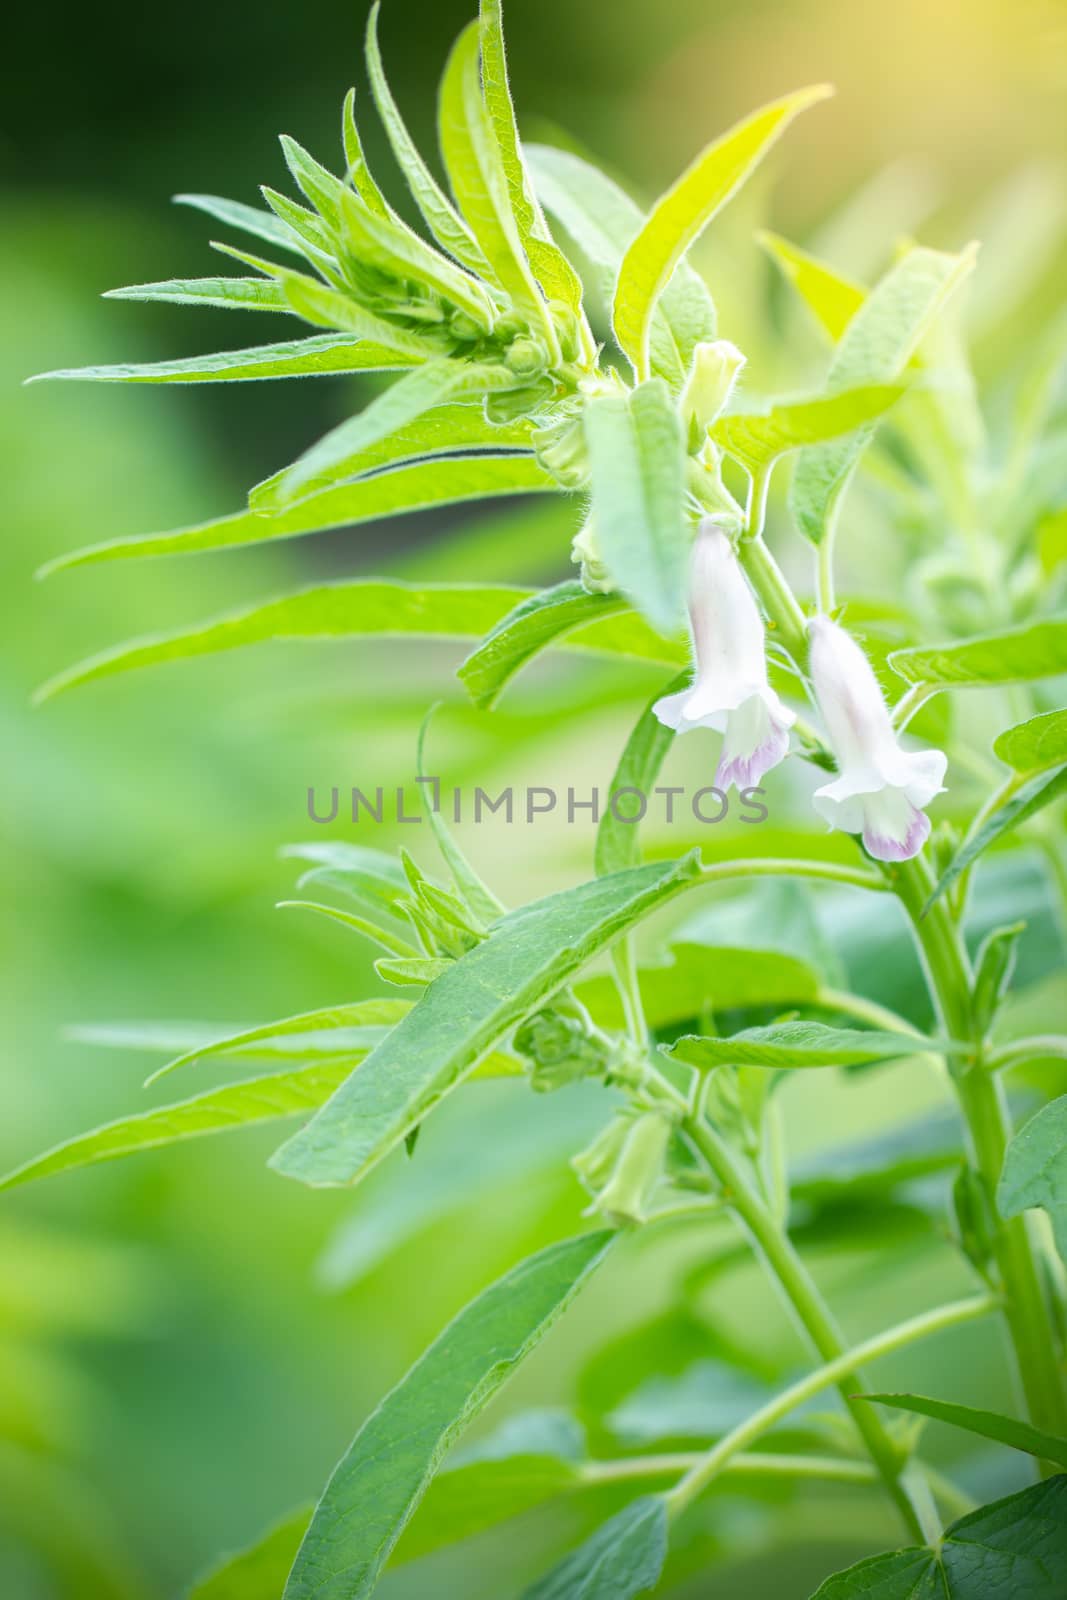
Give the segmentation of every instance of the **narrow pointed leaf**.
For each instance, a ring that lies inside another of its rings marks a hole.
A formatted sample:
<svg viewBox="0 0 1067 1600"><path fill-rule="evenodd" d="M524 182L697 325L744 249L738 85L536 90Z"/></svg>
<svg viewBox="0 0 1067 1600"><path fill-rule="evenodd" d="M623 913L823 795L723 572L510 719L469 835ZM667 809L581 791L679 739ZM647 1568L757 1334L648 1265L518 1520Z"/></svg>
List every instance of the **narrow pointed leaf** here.
<svg viewBox="0 0 1067 1600"><path fill-rule="evenodd" d="M178 194L173 197L175 203L189 206L201 211L228 225L280 248L299 255L303 253L299 242L285 224L270 212L238 202L203 194Z"/></svg>
<svg viewBox="0 0 1067 1600"><path fill-rule="evenodd" d="M1067 762L1067 710L1057 710L1038 715L1001 733L994 742L993 751L999 758L1018 772L1038 771Z"/></svg>
<svg viewBox="0 0 1067 1600"><path fill-rule="evenodd" d="M835 344L840 341L853 318L867 299L868 290L778 235L765 231L758 235L759 241L797 292L830 340Z"/></svg>
<svg viewBox="0 0 1067 1600"><path fill-rule="evenodd" d="M658 691L641 714L627 742L611 782L609 796L635 790L642 796L650 795L663 762L674 740L675 730L661 723L652 709L663 694L671 694L684 688L691 676L688 669ZM597 875L606 875L636 865L640 859L639 826L621 800L618 805L608 804L601 815L594 850L594 864Z"/></svg>
<svg viewBox="0 0 1067 1600"><path fill-rule="evenodd" d="M386 79L379 46L377 27L380 5L376 3L369 14L366 38L366 59L372 95L395 158L405 177L412 195L430 231L444 249L462 264L478 272L485 267L485 259L472 234L436 181L420 155L405 126Z"/></svg>
<svg viewBox="0 0 1067 1600"><path fill-rule="evenodd" d="M1006 802L988 816L976 833L964 841L941 876L927 906L933 905L977 859L984 851L1047 807L1067 794L1067 764L1049 773L1042 773L1025 784Z"/></svg>
<svg viewBox="0 0 1067 1600"><path fill-rule="evenodd" d="M631 198L600 170L571 152L532 144L525 149L541 201L580 250L594 276L590 289L606 314L610 313L616 281L626 249L645 223L645 216ZM715 305L705 283L683 258L662 291L650 324L650 367L653 374L664 377L675 389L683 385L696 344L715 339L717 327Z"/></svg>
<svg viewBox="0 0 1067 1600"><path fill-rule="evenodd" d="M629 608L621 595L589 594L576 579L521 598L496 624L456 673L476 705L483 709L491 707L514 676L540 652L580 630L579 638L570 641L582 648L601 649L638 659L678 664L685 659L685 648L663 639Z"/></svg>
<svg viewBox="0 0 1067 1600"><path fill-rule="evenodd" d="M904 385L879 384L860 386L833 394L772 402L764 411L746 413L736 412L719 419L711 428L711 437L724 451L752 472L763 471L782 455L797 449L850 433L883 415L904 392Z"/></svg>
<svg viewBox="0 0 1067 1600"><path fill-rule="evenodd" d="M419 462L326 489L271 517L244 511L195 526L157 534L140 535L91 546L56 559L41 569L42 574L108 560L184 553L241 546L351 525L425 508L511 494L554 492L555 483L530 456L483 456Z"/></svg>
<svg viewBox="0 0 1067 1600"><path fill-rule="evenodd" d="M616 584L659 631L669 633L679 630L684 613L691 530L685 515L685 444L682 425L665 380L654 377L628 393L595 396L587 402L583 417L591 469L593 510L601 556Z"/></svg>
<svg viewBox="0 0 1067 1600"><path fill-rule="evenodd" d="M825 1580L811 1600L1001 1600L1049 1600L1067 1587L1067 1476L1059 1476L984 1506L951 1524L937 1550L913 1548L871 1558Z"/></svg>
<svg viewBox="0 0 1067 1600"><path fill-rule="evenodd" d="M356 1051L342 1057L260 1077L201 1094L187 1100L117 1120L62 1143L0 1179L0 1189L12 1188L42 1177L95 1164L171 1144L273 1120L311 1113L323 1103L363 1057Z"/></svg>
<svg viewBox="0 0 1067 1600"><path fill-rule="evenodd" d="M344 187L341 181L323 167L292 136L282 135L280 141L289 171L302 192L331 228L336 229L339 221L340 196Z"/></svg>
<svg viewBox="0 0 1067 1600"><path fill-rule="evenodd" d="M424 362L432 352L420 336L367 310L348 294L320 283L303 274L280 272L278 279L293 311L314 325L337 329L369 343L395 352L394 368Z"/></svg>
<svg viewBox="0 0 1067 1600"><path fill-rule="evenodd" d="M915 247L878 284L849 323L832 360L827 381L828 390L837 390L855 385L890 383L902 372L948 299L974 268L974 248L955 256ZM791 490L791 506L800 531L815 545L830 535L844 492L875 429L877 421L870 421L838 442L809 447L799 457Z"/></svg>
<svg viewBox="0 0 1067 1600"><path fill-rule="evenodd" d="M224 1036L182 1052L156 1071L148 1081L152 1083L180 1067L213 1058L245 1055L255 1047L279 1046L295 1039L309 1061L317 1056L332 1057L342 1050L365 1051L380 1042L385 1033L407 1013L407 1003L395 1000L372 999L303 1013Z"/></svg>
<svg viewBox="0 0 1067 1600"><path fill-rule="evenodd" d="M337 244L335 235L319 214L269 186L263 185L260 190L270 209L292 232L300 242L303 254L322 271L326 271L336 286L342 287L345 281L339 274L335 261Z"/></svg>
<svg viewBox="0 0 1067 1600"><path fill-rule="evenodd" d="M290 307L278 283L258 278L221 278L179 279L129 286L107 291L104 298L206 305L221 307L271 311L290 311Z"/></svg>
<svg viewBox="0 0 1067 1600"><path fill-rule="evenodd" d="M1008 1149L997 1193L997 1207L1003 1217L1010 1218L1030 1208L1040 1207L1048 1213L1061 1257L1067 1264L1067 1098L1065 1094L1041 1108L1015 1135Z"/></svg>
<svg viewBox="0 0 1067 1600"><path fill-rule="evenodd" d="M150 383L183 383L257 380L326 375L349 372L389 370L411 364L414 356L406 357L389 348L369 342L350 333L337 333L287 342L170 361L63 369L34 376L29 382L61 379L104 382Z"/></svg>
<svg viewBox="0 0 1067 1600"><path fill-rule="evenodd" d="M372 1592L390 1554L450 1446L550 1328L606 1253L612 1236L598 1232L553 1245L520 1264L463 1310L364 1424L335 1471L315 1511L284 1592L284 1600L361 1600Z"/></svg>
<svg viewBox="0 0 1067 1600"><path fill-rule="evenodd" d="M500 0L480 0L480 34L485 101L503 167L512 211L522 243L535 277L548 298L561 301L577 313L581 306L581 283L572 266L553 241L529 179L518 132L508 79Z"/></svg>
<svg viewBox="0 0 1067 1600"><path fill-rule="evenodd" d="M347 419L314 444L293 464L250 497L250 504L257 510L274 510L329 484L345 464L389 440L399 430L408 429L435 408L460 395L478 396L491 389L502 378L501 388L514 384L514 377L504 368L448 360L421 366L399 378L356 415Z"/></svg>
<svg viewBox="0 0 1067 1600"><path fill-rule="evenodd" d="M944 1045L917 1035L838 1028L811 1021L793 1021L751 1028L730 1037L685 1036L666 1048L667 1053L703 1071L722 1063L784 1069L864 1065L903 1059L922 1053L944 1051Z"/></svg>
<svg viewBox="0 0 1067 1600"><path fill-rule="evenodd" d="M581 885L511 913L496 924L487 937L439 978L370 1060L369 1074L353 1076L304 1130L277 1151L270 1164L286 1175L316 1186L358 1182L472 1070L481 1056L576 974L592 957L692 881L700 869L690 856L678 862L658 863Z"/></svg>
<svg viewBox="0 0 1067 1600"><path fill-rule="evenodd" d="M532 278L512 209L503 164L482 95L480 75L480 24L472 22L460 35L449 58L441 85L439 109L439 134L443 159L458 206L486 259L494 279L521 305L543 321L545 307Z"/></svg>
<svg viewBox="0 0 1067 1600"><path fill-rule="evenodd" d="M630 1600L649 1593L657 1586L666 1559L668 1522L665 1502L660 1496L647 1496L635 1501L607 1521L581 1546L525 1592L522 1600Z"/></svg>
<svg viewBox="0 0 1067 1600"><path fill-rule="evenodd" d="M441 813L437 794L429 789L431 782L440 782L425 771L425 739L436 707L427 714L420 729L416 750L416 767L427 813L441 855L447 865L454 884L465 904L482 927L490 927L505 911L505 907L472 866L452 835Z"/></svg>
<svg viewBox="0 0 1067 1600"><path fill-rule="evenodd" d="M316 915L321 916L368 939L393 955L402 957L415 956L417 952L414 947L371 918L346 911L331 905L308 900L285 900L277 903L276 909L308 911Z"/></svg>
<svg viewBox="0 0 1067 1600"><path fill-rule="evenodd" d="M355 117L356 93L354 87L346 94L342 116L342 135L349 182L368 208L377 215L384 217L392 214L392 209L388 204L371 173L366 161Z"/></svg>
<svg viewBox="0 0 1067 1600"><path fill-rule="evenodd" d="M1067 1440L1053 1436L1017 1419L989 1411L908 1393L878 1394L865 1394L867 1400L943 1422L1067 1468Z"/></svg>
<svg viewBox="0 0 1067 1600"><path fill-rule="evenodd" d="M347 192L342 199L342 234L350 254L362 265L373 267L389 276L428 288L467 313L479 326L488 331L493 321L493 305L482 283L435 249L398 218L382 218L369 211Z"/></svg>
<svg viewBox="0 0 1067 1600"><path fill-rule="evenodd" d="M628 248L620 268L613 309L613 325L619 345L629 357L639 378L649 373L649 330L657 300L673 271L698 236L749 175L795 115L828 96L827 86L815 86L787 96L754 113L704 150L670 190L656 204L643 227Z"/></svg>
<svg viewBox="0 0 1067 1600"><path fill-rule="evenodd" d="M194 1586L186 1600L265 1600L269 1596L280 1596L314 1509L308 1506L291 1514L273 1527L250 1547L221 1561Z"/></svg>
<svg viewBox="0 0 1067 1600"><path fill-rule="evenodd" d="M941 646L920 646L892 652L889 664L908 683L961 688L1031 681L1067 673L1067 616L1059 616Z"/></svg>

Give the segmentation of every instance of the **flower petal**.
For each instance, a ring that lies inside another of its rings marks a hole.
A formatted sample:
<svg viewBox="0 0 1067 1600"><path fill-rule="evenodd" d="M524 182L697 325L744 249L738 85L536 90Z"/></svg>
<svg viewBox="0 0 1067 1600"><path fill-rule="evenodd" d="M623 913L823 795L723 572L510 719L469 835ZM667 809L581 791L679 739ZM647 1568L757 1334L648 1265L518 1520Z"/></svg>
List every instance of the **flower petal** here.
<svg viewBox="0 0 1067 1600"><path fill-rule="evenodd" d="M786 756L789 746L789 730L796 717L769 688L752 694L727 715L724 741L715 780L716 787L726 790L732 785L740 789L753 786Z"/></svg>

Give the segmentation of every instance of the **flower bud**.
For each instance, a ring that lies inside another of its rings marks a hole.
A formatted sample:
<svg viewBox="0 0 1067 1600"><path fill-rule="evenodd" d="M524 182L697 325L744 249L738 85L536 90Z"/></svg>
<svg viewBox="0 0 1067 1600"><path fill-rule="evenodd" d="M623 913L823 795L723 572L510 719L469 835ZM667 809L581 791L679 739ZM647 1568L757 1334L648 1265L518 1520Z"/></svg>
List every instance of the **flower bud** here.
<svg viewBox="0 0 1067 1600"><path fill-rule="evenodd" d="M610 1174L604 1184L595 1192L591 1209L617 1225L647 1221L648 1208L655 1190L663 1176L672 1129L670 1119L659 1111L648 1111L624 1121L624 1130Z"/></svg>
<svg viewBox="0 0 1067 1600"><path fill-rule="evenodd" d="M590 515L572 541L571 561L580 565L580 582L589 593L614 593L616 585L601 557L596 532L594 516Z"/></svg>
<svg viewBox="0 0 1067 1600"><path fill-rule="evenodd" d="M727 406L746 358L731 342L723 340L697 343L680 402L680 412L691 432L691 444L697 449L711 424Z"/></svg>

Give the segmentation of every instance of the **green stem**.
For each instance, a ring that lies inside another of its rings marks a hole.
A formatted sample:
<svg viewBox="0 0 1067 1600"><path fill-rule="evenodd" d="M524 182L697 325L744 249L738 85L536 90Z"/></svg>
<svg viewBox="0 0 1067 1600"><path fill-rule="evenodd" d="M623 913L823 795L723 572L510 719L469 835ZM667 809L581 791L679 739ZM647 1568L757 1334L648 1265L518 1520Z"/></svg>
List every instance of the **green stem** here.
<svg viewBox="0 0 1067 1600"><path fill-rule="evenodd" d="M941 1025L949 1037L975 1041L972 1054L950 1060L949 1067L969 1133L975 1168L985 1181L992 1207L1012 1129L1002 1085L984 1058L982 1041L976 1038L971 1009L971 969L961 933L940 900L924 915L934 879L925 859L918 858L893 870L894 885L915 929ZM1004 1292L1004 1312L1031 1421L1054 1434L1067 1434L1067 1396L1055 1352L1055 1336L1039 1267L1040 1253L1026 1216L996 1220L994 1255Z"/></svg>
<svg viewBox="0 0 1067 1600"><path fill-rule="evenodd" d="M685 1130L722 1186L725 1200L744 1226L778 1282L818 1354L836 1369L826 1383L836 1383L882 1480L902 1516L910 1537L924 1538L922 1522L901 1477L904 1461L880 1417L856 1392L863 1386L847 1354L843 1337L797 1252L749 1181L730 1148L700 1115L685 1120ZM715 1449L710 1473L702 1465L672 1492L684 1505L692 1495L683 1485L695 1483L694 1494L718 1471L721 1445ZM764 1415L760 1412L727 1439L743 1433L725 1454L733 1454L764 1430L761 1425L749 1434L744 1430Z"/></svg>
<svg viewBox="0 0 1067 1600"><path fill-rule="evenodd" d="M990 1049L986 1055L986 1064L991 1071L998 1071L1034 1059L1045 1057L1067 1058L1067 1035L1038 1035L1021 1039Z"/></svg>
<svg viewBox="0 0 1067 1600"><path fill-rule="evenodd" d="M700 878L693 882L724 881L739 877L784 876L802 876L840 883L869 890L885 891L886 883L874 872L838 863L797 859L768 857L764 858L734 859L722 862L702 864Z"/></svg>
<svg viewBox="0 0 1067 1600"><path fill-rule="evenodd" d="M807 626L805 616L780 568L761 537L743 537L738 548L738 558L765 610L773 636L787 651L802 670L806 662L808 650Z"/></svg>
<svg viewBox="0 0 1067 1600"><path fill-rule="evenodd" d="M855 1370L864 1362L878 1359L922 1338L988 1314L998 1304L992 1296L982 1295L936 1308L897 1325L848 1350L844 1350L773 1398L719 1441L666 1496L672 1515L676 1515L697 1497L737 1454L811 1397L835 1385L849 1396ZM923 1533L908 1502L908 1527L922 1539ZM900 1472L899 1457L887 1437L896 1464L896 1473ZM903 1493L898 1477L894 1479L895 1487Z"/></svg>
<svg viewBox="0 0 1067 1600"><path fill-rule="evenodd" d="M725 1469L732 1474L756 1477L816 1478L829 1481L875 1484L879 1482L876 1470L868 1463L840 1457L757 1452L736 1454ZM684 1476L704 1460L703 1452L680 1452L608 1461L590 1461L579 1466L578 1470L582 1484L599 1485L666 1476Z"/></svg>

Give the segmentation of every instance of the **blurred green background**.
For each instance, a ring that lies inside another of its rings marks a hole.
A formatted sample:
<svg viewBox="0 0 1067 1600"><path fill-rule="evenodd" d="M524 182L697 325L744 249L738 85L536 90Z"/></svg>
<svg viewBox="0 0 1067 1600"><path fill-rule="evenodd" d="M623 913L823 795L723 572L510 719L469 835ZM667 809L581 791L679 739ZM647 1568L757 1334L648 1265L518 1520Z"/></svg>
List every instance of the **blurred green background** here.
<svg viewBox="0 0 1067 1600"><path fill-rule="evenodd" d="M342 380L182 389L17 387L29 373L61 365L185 355L274 337L267 318L100 302L106 287L218 270L205 221L166 202L183 189L254 201L258 182L283 183L279 130L335 161L342 94L361 74L364 1L286 6L190 2L174 13L134 6L21 8L8 20L0 133L4 516L0 708L6 747L0 817L9 888L3 902L4 1070L0 1085L0 1160L8 1168L54 1140L170 1093L141 1094L148 1058L65 1039L68 1024L126 1018L253 1022L380 990L364 950L340 930L273 909L295 876L278 847L309 835L307 787L411 781L416 730L430 700L444 698L430 765L455 782L603 784L655 673L541 665L491 719L464 709L444 646L272 646L93 688L32 713L28 695L44 676L91 650L327 575L365 572L546 582L564 573L576 507L463 509L262 551L95 569L34 585L36 565L73 545L221 514L359 400ZM318 1490L361 1417L469 1295L538 1242L578 1226L582 1197L561 1161L603 1114L594 1095L536 1102L510 1086L448 1109L426 1134L426 1193L408 1206L402 1161L357 1196L305 1192L263 1170L277 1133L234 1136L69 1177L5 1198L0 1213L0 1595L18 1600L175 1597L203 1566ZM1025 346L1039 341L1064 268L1067 7L1052 0L903 0L881 9L842 0L511 1L505 6L516 101L528 137L572 137L648 198L711 136L754 105L808 80L834 80L838 99L806 119L698 251L721 306L722 332L750 352L752 390L802 384L824 359L751 239L760 224L807 241L862 278L878 272L902 235L955 248L974 235L986 242L970 313L976 359L993 414ZM602 1377L612 1405L626 1388L610 1363L580 1374L601 1342L684 1300L688 1316L757 1348L771 1376L803 1356L772 1293L748 1266L693 1279L710 1241L685 1232L629 1245L487 1421L522 1406L568 1404ZM823 1574L895 1536L874 1497L823 1488L771 1505L719 1494L692 1527L691 1558L718 1551L727 1592L801 1599ZM571 1511L546 1514L388 1576L385 1596L509 1597L576 1525ZM855 1335L968 1279L933 1231L873 1269L860 1252L814 1260ZM805 1083L785 1100L796 1157L940 1099L919 1068L843 1084ZM590 873L592 827L542 825L465 834L481 869L512 904ZM391 82L424 148L432 143L435 78L470 5L384 3L381 37ZM899 929L823 909L861 984L921 1016L918 973ZM845 589L906 601L905 561L875 505L849 541ZM1045 1007L1059 946L1038 876L1025 862L987 890L1033 916L1031 1015ZM977 1328L915 1359L971 1400L1001 1381L996 1333ZM750 847L770 851L792 832L806 778L779 771L772 781L772 823ZM672 1315L629 1370L680 1369L693 1354ZM463 1186L455 1172L521 1133L530 1151ZM699 742L672 755L673 770L696 777L709 758ZM729 821L703 842L711 854L737 850L743 830ZM671 1593L706 1593L682 1555ZM366 110L368 152L384 177L390 165ZM650 846L674 854L694 838L663 829ZM796 554L780 507L772 530L787 562ZM392 848L396 838L339 826L334 834Z"/></svg>

